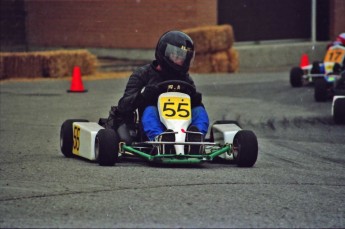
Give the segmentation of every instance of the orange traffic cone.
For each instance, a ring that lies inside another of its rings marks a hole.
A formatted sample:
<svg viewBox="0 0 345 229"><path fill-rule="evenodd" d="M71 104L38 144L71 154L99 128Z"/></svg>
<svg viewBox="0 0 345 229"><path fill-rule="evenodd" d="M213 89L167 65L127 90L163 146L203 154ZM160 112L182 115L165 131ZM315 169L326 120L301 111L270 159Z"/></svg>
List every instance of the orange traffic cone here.
<svg viewBox="0 0 345 229"><path fill-rule="evenodd" d="M70 90L67 90L67 92L75 92L79 93L86 92L88 91L84 89L84 88L81 77L81 71L79 66L75 66L73 70L71 86L70 85Z"/></svg>
<svg viewBox="0 0 345 229"><path fill-rule="evenodd" d="M309 60L308 55L304 53L305 54L302 54L300 62L300 66L301 68L306 66L309 65Z"/></svg>

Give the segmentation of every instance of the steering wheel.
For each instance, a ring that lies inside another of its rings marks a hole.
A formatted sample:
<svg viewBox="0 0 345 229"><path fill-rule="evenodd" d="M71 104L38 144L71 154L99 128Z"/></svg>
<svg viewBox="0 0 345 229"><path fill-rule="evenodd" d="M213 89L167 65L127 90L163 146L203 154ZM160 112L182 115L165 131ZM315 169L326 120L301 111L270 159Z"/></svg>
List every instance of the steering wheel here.
<svg viewBox="0 0 345 229"><path fill-rule="evenodd" d="M162 93L167 92L180 92L185 93L191 96L195 94L196 92L196 87L191 84L187 82L179 80L166 80L168 81L164 81L157 84L157 88L158 87L160 92Z"/></svg>

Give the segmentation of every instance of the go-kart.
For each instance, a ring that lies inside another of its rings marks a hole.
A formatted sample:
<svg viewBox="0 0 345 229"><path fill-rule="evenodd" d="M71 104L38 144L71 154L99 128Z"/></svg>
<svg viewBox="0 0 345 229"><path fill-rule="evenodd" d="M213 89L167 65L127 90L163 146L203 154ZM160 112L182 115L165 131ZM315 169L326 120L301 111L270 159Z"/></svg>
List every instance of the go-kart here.
<svg viewBox="0 0 345 229"><path fill-rule="evenodd" d="M191 120L191 94L195 93L195 87L183 81L172 80L163 82L158 85L162 92L159 97L157 105L161 122L169 129L173 130L175 135L175 142L161 141L153 141L143 140L145 137L141 127L140 119L137 111L135 134L130 144L119 137L119 133L111 128L105 128L104 119L100 119L98 123L80 119L71 119L67 120L62 124L60 134L60 144L61 152L67 157L71 157L78 156L92 161L96 161L102 166L113 166L120 160L133 156L141 158L151 163L166 164L200 164L206 162L211 162L220 161L234 163L241 167L251 167L256 163L258 155L258 144L256 135L251 130L243 130L236 122L227 120L215 121L210 128L210 137L200 142L186 142L186 136ZM188 152L187 147L198 145L198 152ZM173 152L164 152L164 146L173 145Z"/></svg>
<svg viewBox="0 0 345 229"><path fill-rule="evenodd" d="M334 93L334 88L337 83L337 81L341 78L340 73L344 67L345 55L345 47L338 45L329 48L327 51L323 62L314 61L310 66L310 64L303 66L297 67L293 67L290 72L290 83L292 87L300 87L306 85L314 84L314 98L316 102L325 101L333 97Z"/></svg>

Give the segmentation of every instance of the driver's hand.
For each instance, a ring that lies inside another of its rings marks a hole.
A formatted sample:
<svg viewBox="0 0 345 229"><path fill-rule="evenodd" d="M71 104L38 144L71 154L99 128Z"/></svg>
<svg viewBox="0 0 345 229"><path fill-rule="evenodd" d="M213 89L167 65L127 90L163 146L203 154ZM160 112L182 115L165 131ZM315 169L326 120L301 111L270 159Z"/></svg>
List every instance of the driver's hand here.
<svg viewBox="0 0 345 229"><path fill-rule="evenodd" d="M147 104L152 105L156 105L157 99L159 95L159 88L155 85L147 85L144 90L141 94Z"/></svg>
<svg viewBox="0 0 345 229"><path fill-rule="evenodd" d="M192 108L197 106L201 106L202 104L202 94L199 92L195 92L194 95L191 96L191 106Z"/></svg>

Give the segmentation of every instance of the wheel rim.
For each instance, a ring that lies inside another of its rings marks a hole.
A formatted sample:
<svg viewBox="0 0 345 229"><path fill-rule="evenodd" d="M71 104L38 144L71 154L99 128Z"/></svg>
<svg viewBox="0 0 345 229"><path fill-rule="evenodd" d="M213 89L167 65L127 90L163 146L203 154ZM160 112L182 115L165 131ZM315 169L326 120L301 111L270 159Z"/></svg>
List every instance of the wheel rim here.
<svg viewBox="0 0 345 229"><path fill-rule="evenodd" d="M239 143L237 139L234 139L232 151L232 153L235 159L238 157L240 147Z"/></svg>
<svg viewBox="0 0 345 229"><path fill-rule="evenodd" d="M63 138L63 134L61 130L60 132L60 149L63 149L63 145L64 143Z"/></svg>
<svg viewBox="0 0 345 229"><path fill-rule="evenodd" d="M98 137L96 137L95 142L95 147L94 152L95 150L95 157L97 161L99 158L99 141Z"/></svg>

